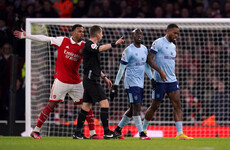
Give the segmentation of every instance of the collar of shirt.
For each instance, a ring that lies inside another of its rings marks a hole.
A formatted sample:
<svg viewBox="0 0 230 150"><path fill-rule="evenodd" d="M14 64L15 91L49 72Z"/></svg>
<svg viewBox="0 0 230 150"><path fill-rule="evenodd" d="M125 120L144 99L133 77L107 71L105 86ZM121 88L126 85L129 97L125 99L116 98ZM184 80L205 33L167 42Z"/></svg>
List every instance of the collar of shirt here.
<svg viewBox="0 0 230 150"><path fill-rule="evenodd" d="M168 43L172 43L170 42L169 42L167 38L165 37L167 36L164 36L164 40L168 42Z"/></svg>
<svg viewBox="0 0 230 150"><path fill-rule="evenodd" d="M81 41L77 43L74 41L72 35L70 38L72 44L76 44L81 45L81 43L84 41Z"/></svg>

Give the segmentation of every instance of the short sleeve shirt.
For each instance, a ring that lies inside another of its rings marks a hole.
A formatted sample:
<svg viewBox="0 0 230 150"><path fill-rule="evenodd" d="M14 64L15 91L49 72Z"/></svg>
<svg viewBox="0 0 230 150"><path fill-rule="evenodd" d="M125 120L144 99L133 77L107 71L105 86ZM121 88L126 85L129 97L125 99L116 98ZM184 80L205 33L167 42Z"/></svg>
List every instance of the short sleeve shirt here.
<svg viewBox="0 0 230 150"><path fill-rule="evenodd" d="M63 37L52 37L51 40L51 45L52 45L56 46L58 51L56 63L55 72L54 77L61 81L61 82L71 84L77 84L81 82L80 76L78 72L79 67L83 56L82 53L83 48L85 43L84 41L77 43L71 38Z"/></svg>
<svg viewBox="0 0 230 150"><path fill-rule="evenodd" d="M167 40L166 37L163 37L158 39L153 42L151 47L150 52L156 54L156 55L154 58L154 60L157 66L165 72L166 74L167 81L164 82L169 83L175 82L177 81L175 73L175 63L176 51L176 47L174 43ZM156 70L154 73L154 78L157 82L161 82L163 83L163 81L161 79L160 75Z"/></svg>
<svg viewBox="0 0 230 150"><path fill-rule="evenodd" d="M143 88L144 84L144 80L145 66L148 53L148 52L147 48L143 45L141 44L140 48L135 47L134 44L130 44L123 52L122 54L121 63L127 65L126 68L124 82L125 89L129 89L129 87L138 87Z"/></svg>

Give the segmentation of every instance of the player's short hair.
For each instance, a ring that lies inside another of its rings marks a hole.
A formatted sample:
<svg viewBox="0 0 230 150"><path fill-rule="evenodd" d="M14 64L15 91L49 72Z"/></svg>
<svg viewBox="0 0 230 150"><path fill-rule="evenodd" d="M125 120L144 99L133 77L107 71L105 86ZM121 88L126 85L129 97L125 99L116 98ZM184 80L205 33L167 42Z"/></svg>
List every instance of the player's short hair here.
<svg viewBox="0 0 230 150"><path fill-rule="evenodd" d="M90 38L91 37L95 37L97 33L99 33L100 32L102 28L100 26L96 25L95 25L93 26L89 29Z"/></svg>
<svg viewBox="0 0 230 150"><path fill-rule="evenodd" d="M80 24L76 24L72 26L72 33L76 28L80 27L84 27Z"/></svg>
<svg viewBox="0 0 230 150"><path fill-rule="evenodd" d="M134 35L137 30L140 30L141 32L143 31L139 28L134 28L136 29L132 30L131 35L132 38L134 38Z"/></svg>
<svg viewBox="0 0 230 150"><path fill-rule="evenodd" d="M178 25L174 24L170 24L167 26L167 30L169 30L173 28L178 28L179 29Z"/></svg>

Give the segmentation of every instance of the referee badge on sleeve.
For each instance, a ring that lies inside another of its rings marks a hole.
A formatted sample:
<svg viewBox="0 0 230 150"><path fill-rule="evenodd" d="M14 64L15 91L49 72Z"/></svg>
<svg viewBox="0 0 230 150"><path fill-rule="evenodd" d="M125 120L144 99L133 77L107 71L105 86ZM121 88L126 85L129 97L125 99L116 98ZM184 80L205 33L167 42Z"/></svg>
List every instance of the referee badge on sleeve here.
<svg viewBox="0 0 230 150"><path fill-rule="evenodd" d="M98 46L96 45L98 44L91 44L91 48L96 50Z"/></svg>

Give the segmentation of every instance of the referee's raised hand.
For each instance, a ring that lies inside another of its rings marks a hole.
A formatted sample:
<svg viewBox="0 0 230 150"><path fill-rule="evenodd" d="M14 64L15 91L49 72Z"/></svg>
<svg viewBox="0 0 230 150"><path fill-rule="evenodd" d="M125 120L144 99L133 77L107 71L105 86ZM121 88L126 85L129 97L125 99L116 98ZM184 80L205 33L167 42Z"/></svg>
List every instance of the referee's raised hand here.
<svg viewBox="0 0 230 150"><path fill-rule="evenodd" d="M122 37L118 39L115 43L116 46L121 44L124 43L124 38L123 40L124 37L122 35Z"/></svg>

